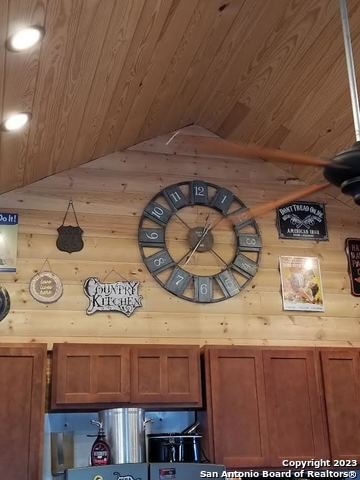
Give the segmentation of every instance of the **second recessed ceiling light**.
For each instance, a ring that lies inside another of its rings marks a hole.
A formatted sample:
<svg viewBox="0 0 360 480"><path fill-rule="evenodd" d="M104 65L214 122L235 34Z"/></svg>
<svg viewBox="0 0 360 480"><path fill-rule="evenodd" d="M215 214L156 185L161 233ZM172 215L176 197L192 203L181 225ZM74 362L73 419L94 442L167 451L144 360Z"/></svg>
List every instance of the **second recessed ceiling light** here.
<svg viewBox="0 0 360 480"><path fill-rule="evenodd" d="M7 131L14 131L19 130L22 128L29 122L30 118L30 114L28 113L18 113L12 115L5 120L2 125L3 129Z"/></svg>
<svg viewBox="0 0 360 480"><path fill-rule="evenodd" d="M42 38L44 34L44 30L40 27L34 27L29 27L18 31L8 39L7 45L10 50L19 52L30 48L39 42Z"/></svg>

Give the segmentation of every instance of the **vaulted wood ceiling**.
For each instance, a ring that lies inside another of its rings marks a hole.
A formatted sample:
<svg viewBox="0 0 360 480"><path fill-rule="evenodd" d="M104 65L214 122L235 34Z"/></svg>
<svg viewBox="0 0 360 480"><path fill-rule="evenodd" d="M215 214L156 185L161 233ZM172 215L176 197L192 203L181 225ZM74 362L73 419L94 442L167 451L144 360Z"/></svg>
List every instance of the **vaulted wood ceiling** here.
<svg viewBox="0 0 360 480"><path fill-rule="evenodd" d="M354 138L337 0L36 0L0 0L0 106L3 119L12 111L32 112L31 125L21 133L0 132L0 191L6 191L158 135L177 129L191 123L197 123L226 138L326 156L352 143ZM11 53L5 49L5 39L21 26L31 24L43 25L46 31L42 44L26 53ZM350 0L349 5L355 61L360 65L360 1ZM300 170L311 182L315 174Z"/></svg>

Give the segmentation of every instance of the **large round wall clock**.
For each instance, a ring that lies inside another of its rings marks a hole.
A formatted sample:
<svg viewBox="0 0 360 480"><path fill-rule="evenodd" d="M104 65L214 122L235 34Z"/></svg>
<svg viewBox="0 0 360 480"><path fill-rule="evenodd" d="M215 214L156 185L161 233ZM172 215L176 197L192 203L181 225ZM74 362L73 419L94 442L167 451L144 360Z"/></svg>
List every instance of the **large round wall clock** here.
<svg viewBox="0 0 360 480"><path fill-rule="evenodd" d="M228 217L233 213L247 209L245 204L228 189L204 181L196 180L178 183L167 187L154 196L144 209L139 225L138 240L144 263L151 274L163 288L180 298L194 302L205 303L218 302L235 296L249 283L257 272L262 243L258 226L253 219L241 221L234 224Z"/></svg>

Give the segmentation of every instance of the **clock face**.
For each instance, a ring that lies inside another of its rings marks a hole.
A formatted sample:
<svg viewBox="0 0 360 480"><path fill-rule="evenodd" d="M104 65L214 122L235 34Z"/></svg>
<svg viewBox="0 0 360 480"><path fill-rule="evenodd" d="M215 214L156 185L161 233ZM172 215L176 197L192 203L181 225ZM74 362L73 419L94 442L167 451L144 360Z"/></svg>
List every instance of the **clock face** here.
<svg viewBox="0 0 360 480"><path fill-rule="evenodd" d="M255 220L245 220L235 224L228 217L232 212L246 210L246 206L229 190L211 183L195 180L170 185L157 194L145 207L140 221L138 239L143 260L149 271L162 287L180 298L194 302L205 303L217 302L236 296L251 280L257 272L262 243L259 230Z"/></svg>

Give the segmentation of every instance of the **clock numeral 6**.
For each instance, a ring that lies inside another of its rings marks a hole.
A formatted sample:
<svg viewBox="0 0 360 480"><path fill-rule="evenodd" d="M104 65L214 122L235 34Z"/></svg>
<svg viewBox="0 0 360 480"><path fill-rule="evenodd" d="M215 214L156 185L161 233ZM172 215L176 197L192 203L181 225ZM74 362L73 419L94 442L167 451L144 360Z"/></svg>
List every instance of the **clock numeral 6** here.
<svg viewBox="0 0 360 480"><path fill-rule="evenodd" d="M213 283L212 277L208 277L194 276L195 298L194 296L195 301L203 303L208 303L212 301L213 293L213 286L212 281Z"/></svg>

